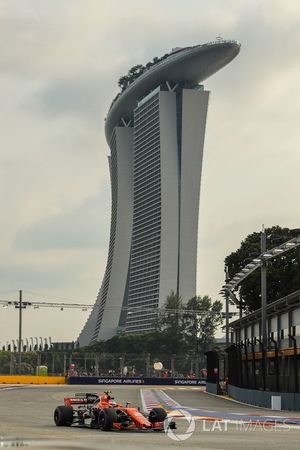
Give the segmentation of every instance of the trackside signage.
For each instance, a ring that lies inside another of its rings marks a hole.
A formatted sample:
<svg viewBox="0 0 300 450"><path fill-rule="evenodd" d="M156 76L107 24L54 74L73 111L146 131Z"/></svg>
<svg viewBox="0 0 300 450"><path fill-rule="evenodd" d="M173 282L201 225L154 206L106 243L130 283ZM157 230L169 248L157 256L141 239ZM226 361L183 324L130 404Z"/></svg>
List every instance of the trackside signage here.
<svg viewBox="0 0 300 450"><path fill-rule="evenodd" d="M118 385L122 384L127 385L161 385L196 386L206 386L206 380L201 378L197 379L173 378L142 378L114 377L86 377L70 376L68 379L68 384L97 385L115 384Z"/></svg>

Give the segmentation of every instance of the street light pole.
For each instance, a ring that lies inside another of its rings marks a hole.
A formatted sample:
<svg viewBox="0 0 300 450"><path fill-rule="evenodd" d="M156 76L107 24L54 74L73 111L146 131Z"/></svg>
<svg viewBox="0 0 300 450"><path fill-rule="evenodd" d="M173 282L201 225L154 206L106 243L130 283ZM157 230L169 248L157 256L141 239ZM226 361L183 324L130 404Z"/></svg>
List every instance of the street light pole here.
<svg viewBox="0 0 300 450"><path fill-rule="evenodd" d="M242 319L243 315L242 302L242 298L241 291L240 289L239 296L239 319Z"/></svg>
<svg viewBox="0 0 300 450"><path fill-rule="evenodd" d="M267 298L267 265L265 258L262 258L261 265L261 327L262 341L265 350L267 346L267 320L266 316ZM264 226L261 233L261 254L265 253L267 249L266 240L266 234Z"/></svg>
<svg viewBox="0 0 300 450"><path fill-rule="evenodd" d="M20 290L19 293L19 332L18 351L18 371L19 375L21 375L21 371L22 353L22 311L23 307L22 302L22 290Z"/></svg>
<svg viewBox="0 0 300 450"><path fill-rule="evenodd" d="M267 317L266 313L267 303L267 263L264 257L262 257L261 266L261 332L262 338L261 342L262 348L262 362L263 390L267 389L266 388L266 368L267 366L266 355L268 343L267 334ZM266 252L267 248L266 234L264 226L263 226L261 234L261 253L262 255Z"/></svg>
<svg viewBox="0 0 300 450"><path fill-rule="evenodd" d="M28 302L23 302L22 297L22 290L20 290L19 293L19 300L18 302L16 301L12 303L14 304L16 309L19 309L19 330L18 349L18 372L20 376L21 374L22 352L22 310L26 308L26 306L30 305L30 303Z"/></svg>
<svg viewBox="0 0 300 450"><path fill-rule="evenodd" d="M226 348L228 348L229 344L229 294L227 290L226 289L225 296L225 326L226 344ZM229 275L228 268L229 267L225 266L225 283L227 284L229 280Z"/></svg>

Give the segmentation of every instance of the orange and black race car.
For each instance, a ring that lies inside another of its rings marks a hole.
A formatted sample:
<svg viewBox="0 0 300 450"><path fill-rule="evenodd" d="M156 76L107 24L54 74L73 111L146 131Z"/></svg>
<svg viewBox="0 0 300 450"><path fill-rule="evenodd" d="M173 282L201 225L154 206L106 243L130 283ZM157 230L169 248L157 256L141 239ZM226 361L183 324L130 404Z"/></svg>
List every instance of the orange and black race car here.
<svg viewBox="0 0 300 450"><path fill-rule="evenodd" d="M64 398L64 405L56 408L54 412L54 421L57 426L69 426L73 425L84 426L89 426L92 428L97 428L104 431L114 430L125 430L140 429L158 431L164 431L164 422L167 417L166 411L162 408L153 408L147 416L140 411L140 408L133 407L127 402L125 406L115 401L108 391L101 394L89 393L84 394L78 393L73 397ZM175 422L168 420L168 427L172 428L176 428Z"/></svg>

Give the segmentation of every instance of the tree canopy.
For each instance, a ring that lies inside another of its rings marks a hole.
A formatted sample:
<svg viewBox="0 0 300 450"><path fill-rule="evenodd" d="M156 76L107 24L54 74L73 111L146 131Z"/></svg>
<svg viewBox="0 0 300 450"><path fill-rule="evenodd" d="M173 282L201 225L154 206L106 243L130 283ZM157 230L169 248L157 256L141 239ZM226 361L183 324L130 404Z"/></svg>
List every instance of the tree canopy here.
<svg viewBox="0 0 300 450"><path fill-rule="evenodd" d="M151 67L159 62L160 62L165 59L170 55L166 54L159 58L155 56L152 61L148 62L145 66L140 64L134 66L130 69L129 70L127 74L120 77L118 81L118 84L121 89L121 93L122 92L134 81L147 70Z"/></svg>
<svg viewBox="0 0 300 450"><path fill-rule="evenodd" d="M98 342L88 347L83 348L82 351L117 353L127 353L138 354L145 353L174 354L193 353L202 354L210 348L214 342L214 335L217 328L222 322L222 303L219 301L212 301L210 297L206 296L202 297L198 296L191 299L185 304L179 295L172 291L167 298L164 307L159 312L156 324L156 330L151 332L139 333L124 333L116 336L104 342Z"/></svg>
<svg viewBox="0 0 300 450"><path fill-rule="evenodd" d="M267 297L268 303L275 301L287 295L300 289L300 250L296 248L284 254L280 254L275 258L267 262ZM242 242L240 248L233 252L225 258L225 263L228 267L230 279L256 256L260 255L261 251L261 232L254 232L246 237ZM261 299L260 295L261 289L261 279L260 270L256 270L243 281L240 283L240 292L246 311L251 312L261 307ZM279 226L274 226L266 229L267 241L267 248L271 249L299 235L300 230L296 229L282 228Z"/></svg>
<svg viewBox="0 0 300 450"><path fill-rule="evenodd" d="M158 321L158 329L162 337L163 346L170 352L175 353L180 349L183 352L203 353L208 350L214 341L214 335L217 328L222 322L221 309L222 311L222 303L218 301L213 302L210 297L206 296L203 297L197 296L191 299L184 305L183 300L172 291L166 300L165 309L160 315Z"/></svg>

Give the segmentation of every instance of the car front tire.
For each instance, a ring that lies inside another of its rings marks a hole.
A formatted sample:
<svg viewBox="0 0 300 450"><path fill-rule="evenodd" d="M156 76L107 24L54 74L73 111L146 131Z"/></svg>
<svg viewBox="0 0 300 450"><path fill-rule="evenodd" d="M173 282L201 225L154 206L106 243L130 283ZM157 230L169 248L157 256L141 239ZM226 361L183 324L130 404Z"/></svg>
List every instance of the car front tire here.
<svg viewBox="0 0 300 450"><path fill-rule="evenodd" d="M105 408L99 411L98 419L98 423L99 427L102 431L109 431L113 427L113 423L118 421L118 417L116 411L113 409L109 408Z"/></svg>

